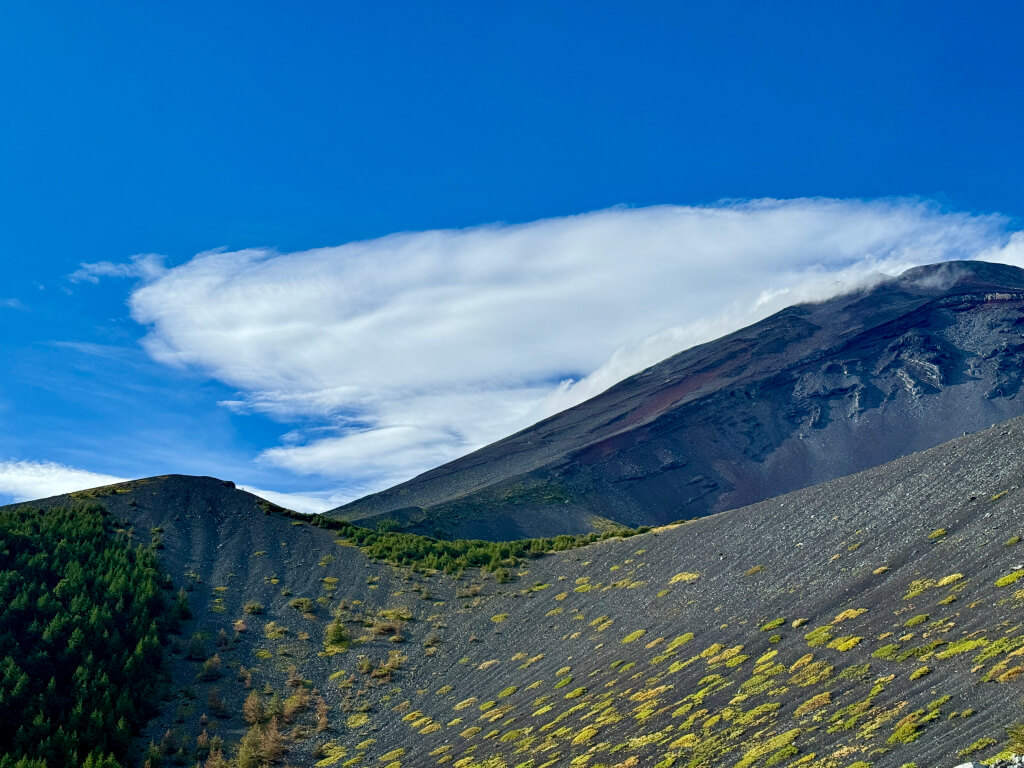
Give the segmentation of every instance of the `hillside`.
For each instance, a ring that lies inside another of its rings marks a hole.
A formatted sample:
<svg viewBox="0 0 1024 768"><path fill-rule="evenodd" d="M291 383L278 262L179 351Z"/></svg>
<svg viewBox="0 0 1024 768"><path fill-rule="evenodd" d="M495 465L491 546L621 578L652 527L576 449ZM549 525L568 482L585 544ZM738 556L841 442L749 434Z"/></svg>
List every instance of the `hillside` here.
<svg viewBox="0 0 1024 768"><path fill-rule="evenodd" d="M680 766L942 767L993 755L1006 746L1006 727L1023 721L1024 626L1019 619L1023 595L1024 420L1015 420L873 469L751 506L634 536L522 561L507 584L472 569L457 579L371 561L330 531L290 517L213 478L160 478L86 493L142 536L159 535L161 564L188 592L195 619L176 644L173 696L148 734L187 764L194 759L200 732L234 742L244 735L243 700L259 691L265 724L254 729L249 744L279 745L291 765L492 768ZM245 710L258 722L262 711L251 701Z"/></svg>
<svg viewBox="0 0 1024 768"><path fill-rule="evenodd" d="M364 498L327 514L369 525L386 518L399 522L406 530L433 536L508 539L600 530L611 521L631 526L656 525L713 514L855 472L1024 414L1024 400L1018 397L1024 354L1024 270L974 261L917 268L873 288L820 303L790 307L755 325L671 357L578 406L391 489Z"/></svg>

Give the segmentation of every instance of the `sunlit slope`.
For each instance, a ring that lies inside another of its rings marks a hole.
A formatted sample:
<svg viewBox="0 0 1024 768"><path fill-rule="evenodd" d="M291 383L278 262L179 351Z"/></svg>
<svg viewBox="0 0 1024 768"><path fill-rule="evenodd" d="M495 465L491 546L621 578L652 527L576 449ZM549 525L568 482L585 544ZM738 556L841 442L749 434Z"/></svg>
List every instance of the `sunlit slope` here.
<svg viewBox="0 0 1024 768"><path fill-rule="evenodd" d="M177 696L150 732L191 759L203 728L232 742L246 731L242 701L259 691L265 720L250 730L287 749L290 764L417 766L832 766L954 765L960 752L984 758L1006 747L1006 726L1023 720L1024 634L1019 614L1024 594L1020 477L1024 476L1024 423L1014 421L871 470L745 508L641 535L523 561L507 584L468 570L459 580L374 563L327 531L260 508L258 500L208 479L158 479L98 498L141 530L162 526L164 567L186 584L197 620L182 637L175 667ZM188 634L197 629L207 637L190 661ZM173 504L165 505L164 483L174 485ZM222 699L221 718L209 710ZM324 646L331 625L335 645Z"/></svg>

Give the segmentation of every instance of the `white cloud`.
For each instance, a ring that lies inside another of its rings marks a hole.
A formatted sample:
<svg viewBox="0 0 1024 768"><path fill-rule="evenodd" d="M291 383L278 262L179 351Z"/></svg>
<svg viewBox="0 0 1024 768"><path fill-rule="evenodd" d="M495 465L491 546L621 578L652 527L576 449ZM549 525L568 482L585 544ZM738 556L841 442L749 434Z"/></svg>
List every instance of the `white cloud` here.
<svg viewBox="0 0 1024 768"><path fill-rule="evenodd" d="M22 311L28 311L26 305L18 299L14 298L9 298L7 299L0 299L0 308L12 309Z"/></svg>
<svg viewBox="0 0 1024 768"><path fill-rule="evenodd" d="M284 493L259 489L249 486L240 485L239 488L249 492L287 509L308 514L317 514L338 506L341 502L340 498L328 493L319 495L313 494L306 494Z"/></svg>
<svg viewBox="0 0 1024 768"><path fill-rule="evenodd" d="M294 472L324 477L351 496L391 484L483 445L586 398L676 352L762 318L796 301L819 300L915 265L981 255L1005 260L1013 247L1024 252L1024 240L1008 238L1004 219L946 212L917 201L799 200L727 203L704 207L621 208L524 224L410 233L298 253L257 250L205 253L151 278L130 297L133 318L150 328L143 344L154 358L170 365L198 367L240 391L238 397L223 404L239 412L262 412L299 425L280 446L264 451L261 460Z"/></svg>
<svg viewBox="0 0 1024 768"><path fill-rule="evenodd" d="M40 499L86 489L123 482L123 478L88 471L52 462L26 461L0 461L0 494L15 502Z"/></svg>
<svg viewBox="0 0 1024 768"><path fill-rule="evenodd" d="M67 276L70 281L76 283L83 282L98 283L101 277L111 277L134 278L146 281L154 280L166 273L165 260L163 256L155 254L140 254L131 257L128 263L97 262L91 263L81 263L79 269Z"/></svg>

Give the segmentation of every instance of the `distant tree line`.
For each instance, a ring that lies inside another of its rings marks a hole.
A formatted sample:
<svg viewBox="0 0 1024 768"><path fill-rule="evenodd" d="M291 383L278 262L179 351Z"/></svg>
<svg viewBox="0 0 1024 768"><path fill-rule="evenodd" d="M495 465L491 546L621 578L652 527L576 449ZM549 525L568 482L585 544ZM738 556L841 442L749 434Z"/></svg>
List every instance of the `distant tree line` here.
<svg viewBox="0 0 1024 768"><path fill-rule="evenodd" d="M188 608L179 601L169 606L164 593L171 582L159 573L152 545L134 545L127 532L114 533L100 506L42 510L26 507L0 511L0 768L53 768L76 765L85 768L119 768L127 757L132 737L153 713L151 704L159 699L165 678L162 657L162 636L180 620Z"/></svg>
<svg viewBox="0 0 1024 768"><path fill-rule="evenodd" d="M604 532L496 542L480 540L442 540L395 530L395 521L383 520L376 529L363 528L346 521L292 512L285 512L291 517L308 521L312 524L338 532L340 536L358 547L369 557L396 565L411 567L420 570L435 570L450 573L460 573L469 568L478 568L495 573L501 579L507 570L528 558L552 552L572 549L609 538L624 538L649 531L649 526L632 529L624 526L612 528Z"/></svg>

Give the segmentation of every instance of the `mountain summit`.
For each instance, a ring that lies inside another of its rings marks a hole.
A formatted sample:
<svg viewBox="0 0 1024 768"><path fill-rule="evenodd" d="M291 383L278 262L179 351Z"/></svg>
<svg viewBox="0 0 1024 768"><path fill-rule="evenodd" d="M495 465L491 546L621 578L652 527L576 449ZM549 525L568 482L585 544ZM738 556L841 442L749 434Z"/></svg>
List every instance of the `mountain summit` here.
<svg viewBox="0 0 1024 768"><path fill-rule="evenodd" d="M511 436L405 482L327 513L366 525L390 518L407 530L436 536L504 539L595 530L614 522L635 526L695 518L749 504L889 461L1024 413L1024 400L1018 397L1024 360L1024 269L975 261L946 263L916 268L866 289L818 303L793 306L751 326L680 353L625 380L596 397Z"/></svg>

